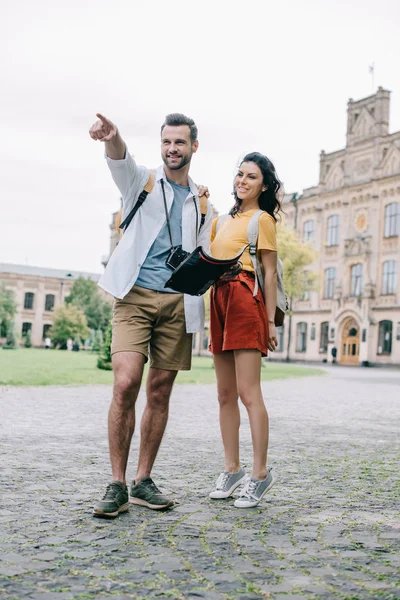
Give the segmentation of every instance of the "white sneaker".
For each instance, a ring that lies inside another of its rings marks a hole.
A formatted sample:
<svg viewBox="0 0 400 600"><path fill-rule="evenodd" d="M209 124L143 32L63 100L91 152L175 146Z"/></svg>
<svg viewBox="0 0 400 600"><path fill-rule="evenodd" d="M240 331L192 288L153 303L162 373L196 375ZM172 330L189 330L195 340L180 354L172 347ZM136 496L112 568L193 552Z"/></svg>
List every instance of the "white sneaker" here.
<svg viewBox="0 0 400 600"><path fill-rule="evenodd" d="M216 489L208 495L213 499L221 499L228 498L236 488L240 486L244 482L247 477L247 475L244 469L240 467L239 471L233 473L224 471L226 472L221 473L217 480L216 485Z"/></svg>
<svg viewBox="0 0 400 600"><path fill-rule="evenodd" d="M238 508L247 508L256 507L260 502L264 495L272 488L276 481L271 468L268 469L267 477L263 480L259 480L252 477L244 487L240 496L234 503L234 506Z"/></svg>

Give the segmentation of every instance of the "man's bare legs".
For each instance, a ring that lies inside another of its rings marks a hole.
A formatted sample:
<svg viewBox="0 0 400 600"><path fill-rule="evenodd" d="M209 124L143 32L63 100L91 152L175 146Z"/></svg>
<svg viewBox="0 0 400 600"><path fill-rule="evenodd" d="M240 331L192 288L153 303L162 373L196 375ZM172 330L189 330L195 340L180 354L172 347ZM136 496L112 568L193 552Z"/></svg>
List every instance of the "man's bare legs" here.
<svg viewBox="0 0 400 600"><path fill-rule="evenodd" d="M131 441L135 428L135 406L141 383L145 359L143 354L135 352L117 352L112 358L114 377L114 390L108 418L110 456L113 480L119 481L126 485L126 471ZM164 433L168 418L169 400L173 385L177 372L150 368L147 380L147 400L142 419L139 459L136 481L150 474Z"/></svg>
<svg viewBox="0 0 400 600"><path fill-rule="evenodd" d="M109 446L113 480L126 484L126 470L131 440L135 427L135 404L140 388L145 360L144 354L136 352L118 352L112 356L112 362L114 374L114 383L113 396L108 417Z"/></svg>
<svg viewBox="0 0 400 600"><path fill-rule="evenodd" d="M141 431L140 446L136 483L145 477L150 475L167 424L169 408L169 401L174 381L178 371L172 371L150 368L147 380L147 400L141 422Z"/></svg>

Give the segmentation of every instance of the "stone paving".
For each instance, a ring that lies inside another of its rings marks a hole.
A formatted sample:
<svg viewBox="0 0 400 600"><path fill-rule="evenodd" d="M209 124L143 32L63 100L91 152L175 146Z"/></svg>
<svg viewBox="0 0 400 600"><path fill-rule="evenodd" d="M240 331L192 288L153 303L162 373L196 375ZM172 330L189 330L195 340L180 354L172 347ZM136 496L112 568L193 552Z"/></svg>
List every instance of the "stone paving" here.
<svg viewBox="0 0 400 600"><path fill-rule="evenodd" d="M97 520L91 516L92 503L102 494L109 478L106 418L110 397L109 386L25 388L1 388L0 393L0 597L8 599L55 600L83 599L118 600L159 598L221 600L252 600L268 598L275 600L336 599L351 600L400 598L398 439L399 429L400 371L330 368L324 376L270 382L263 384L271 419L270 462L280 480L257 509L234 509L232 500L212 501L207 496L222 465L215 386L177 386L174 391L167 434L153 474L156 482L179 502L174 510L160 513L132 506L130 512L112 521ZM243 463L251 469L251 445L247 418L243 412L241 439ZM128 475L133 475L139 439L135 433ZM144 398L141 394L137 412L142 412Z"/></svg>

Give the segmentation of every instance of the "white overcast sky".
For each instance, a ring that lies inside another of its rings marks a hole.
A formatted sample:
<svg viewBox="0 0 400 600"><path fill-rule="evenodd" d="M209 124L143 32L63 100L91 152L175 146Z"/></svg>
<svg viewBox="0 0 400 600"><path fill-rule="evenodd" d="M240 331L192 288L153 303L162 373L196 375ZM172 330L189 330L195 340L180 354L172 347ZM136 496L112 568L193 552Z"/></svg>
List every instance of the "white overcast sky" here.
<svg viewBox="0 0 400 600"><path fill-rule="evenodd" d="M391 90L391 132L400 129L399 0L254 0L247 2L232 0L0 0L0 88L0 201L0 262L6 262L101 272L100 258L108 251L110 214L119 207L119 198L104 161L102 144L92 141L87 132L99 111L115 121L137 161L150 167L159 165L159 127L168 112L183 112L195 118L199 129L200 148L192 163L192 179L209 186L214 204L221 213L231 207L231 187L236 165L243 154L257 149L272 158L288 193L317 184L320 150L331 151L343 148L345 141L347 100L368 96L373 88L368 66L375 62L375 85Z"/></svg>

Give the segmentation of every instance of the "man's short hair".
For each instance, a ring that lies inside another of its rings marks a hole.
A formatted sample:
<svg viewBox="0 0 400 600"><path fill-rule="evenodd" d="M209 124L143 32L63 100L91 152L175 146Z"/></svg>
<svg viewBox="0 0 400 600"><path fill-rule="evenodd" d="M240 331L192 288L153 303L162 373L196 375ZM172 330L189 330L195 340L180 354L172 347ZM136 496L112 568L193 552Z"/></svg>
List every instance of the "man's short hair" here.
<svg viewBox="0 0 400 600"><path fill-rule="evenodd" d="M198 134L198 130L194 120L180 113L171 113L166 116L163 124L161 127L161 135L165 126L176 126L187 125L190 130L190 137L192 143L197 141Z"/></svg>

